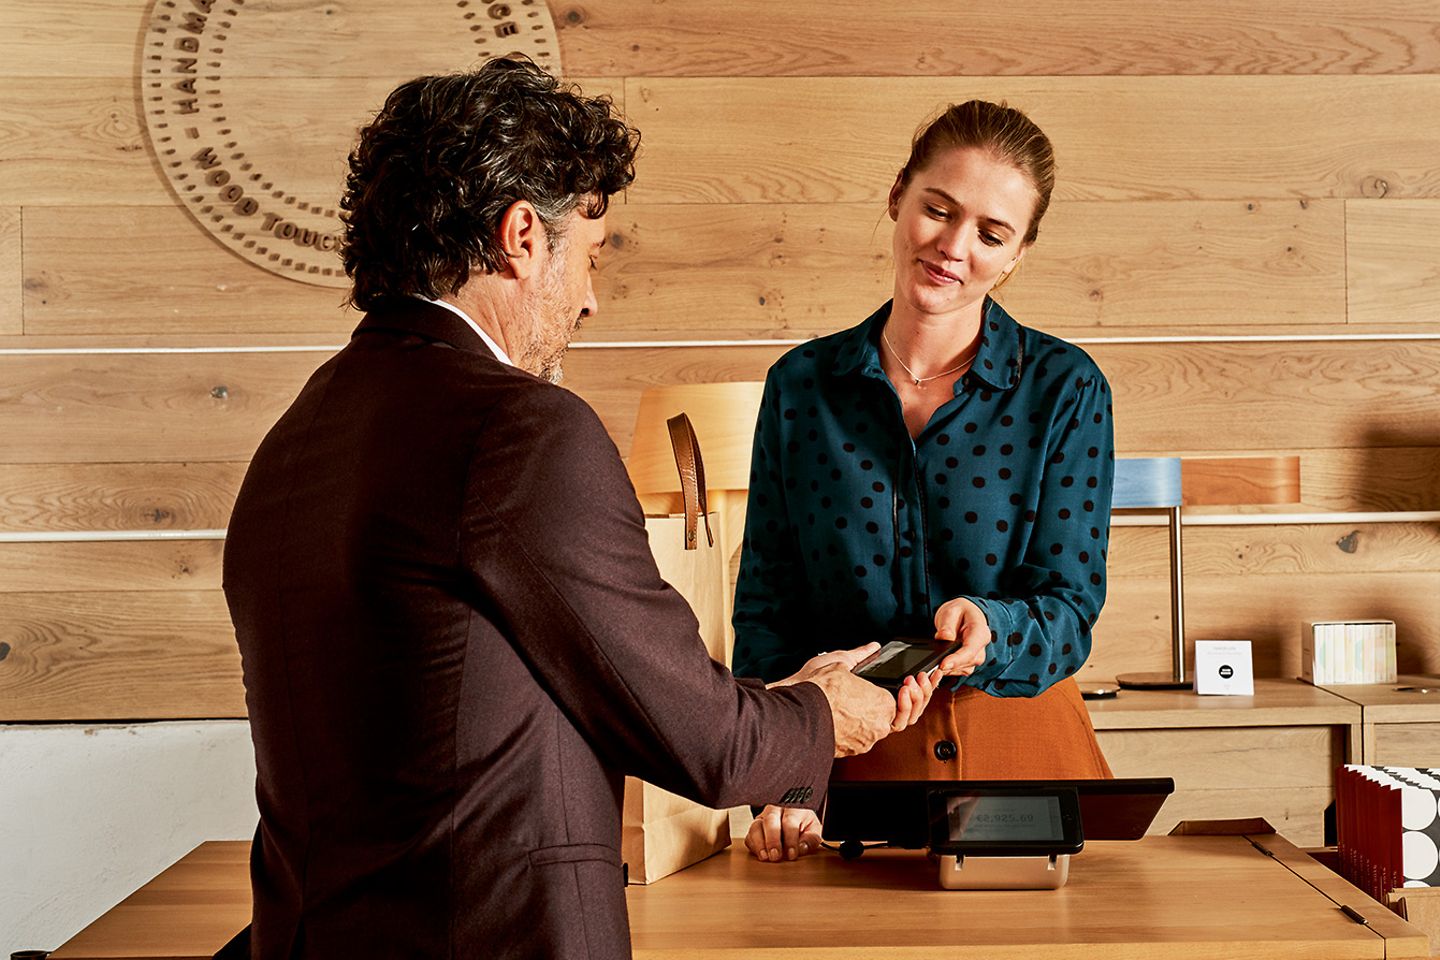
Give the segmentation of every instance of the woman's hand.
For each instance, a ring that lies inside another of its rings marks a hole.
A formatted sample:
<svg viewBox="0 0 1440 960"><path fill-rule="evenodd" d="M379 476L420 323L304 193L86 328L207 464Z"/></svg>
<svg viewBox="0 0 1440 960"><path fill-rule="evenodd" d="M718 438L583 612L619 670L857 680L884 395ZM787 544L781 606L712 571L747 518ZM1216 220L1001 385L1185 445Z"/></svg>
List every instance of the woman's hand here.
<svg viewBox="0 0 1440 960"><path fill-rule="evenodd" d="M940 664L941 674L949 676L968 676L986 660L986 649L991 639L991 633L986 616L981 608L971 600L961 597L946 602L937 610L935 617L935 638L950 641L960 638L962 645L960 649L946 657Z"/></svg>
<svg viewBox="0 0 1440 960"><path fill-rule="evenodd" d="M891 726L891 733L899 732L918 721L929 703L936 689L936 680L940 674L936 669L925 673L906 677L896 696L896 714Z"/></svg>
<svg viewBox="0 0 1440 960"><path fill-rule="evenodd" d="M748 830L745 843L751 854L761 861L772 862L792 860L818 852L821 847L820 820L815 812L804 808L767 805Z"/></svg>

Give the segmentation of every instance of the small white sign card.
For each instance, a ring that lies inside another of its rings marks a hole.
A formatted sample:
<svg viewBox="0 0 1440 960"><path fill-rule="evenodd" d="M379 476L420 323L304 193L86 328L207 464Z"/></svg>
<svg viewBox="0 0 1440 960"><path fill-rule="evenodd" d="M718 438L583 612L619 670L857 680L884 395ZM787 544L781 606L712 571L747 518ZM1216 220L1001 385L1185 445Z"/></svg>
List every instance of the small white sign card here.
<svg viewBox="0 0 1440 960"><path fill-rule="evenodd" d="M1196 640L1195 645L1195 688L1198 695L1231 695L1252 696L1254 692L1251 640Z"/></svg>

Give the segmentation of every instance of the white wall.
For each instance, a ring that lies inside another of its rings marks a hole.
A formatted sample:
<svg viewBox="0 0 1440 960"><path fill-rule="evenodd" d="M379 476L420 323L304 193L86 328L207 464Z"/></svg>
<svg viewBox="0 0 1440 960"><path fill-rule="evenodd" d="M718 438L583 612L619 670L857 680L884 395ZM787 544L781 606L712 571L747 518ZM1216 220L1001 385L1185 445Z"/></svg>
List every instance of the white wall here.
<svg viewBox="0 0 1440 960"><path fill-rule="evenodd" d="M257 819L254 791L255 768L248 724L243 721L189 721L120 725L0 725L0 958L22 948L53 949L205 839L250 839Z"/></svg>

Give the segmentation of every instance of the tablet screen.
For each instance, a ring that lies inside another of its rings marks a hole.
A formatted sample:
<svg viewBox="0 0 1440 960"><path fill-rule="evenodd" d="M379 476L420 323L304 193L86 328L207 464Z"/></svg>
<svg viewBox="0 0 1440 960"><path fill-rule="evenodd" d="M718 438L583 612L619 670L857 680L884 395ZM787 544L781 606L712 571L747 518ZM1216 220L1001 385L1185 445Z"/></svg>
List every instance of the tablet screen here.
<svg viewBox="0 0 1440 960"><path fill-rule="evenodd" d="M976 796L952 795L944 798L949 842L966 842L1059 841L1064 838L1060 801L1056 795L1040 795Z"/></svg>
<svg viewBox="0 0 1440 960"><path fill-rule="evenodd" d="M1010 787L970 789L953 788L931 791L929 798L930 820L928 846L937 853L962 855L1020 856L1040 854L1054 855L1079 852L1083 845L1076 793L1072 788L1040 788Z"/></svg>

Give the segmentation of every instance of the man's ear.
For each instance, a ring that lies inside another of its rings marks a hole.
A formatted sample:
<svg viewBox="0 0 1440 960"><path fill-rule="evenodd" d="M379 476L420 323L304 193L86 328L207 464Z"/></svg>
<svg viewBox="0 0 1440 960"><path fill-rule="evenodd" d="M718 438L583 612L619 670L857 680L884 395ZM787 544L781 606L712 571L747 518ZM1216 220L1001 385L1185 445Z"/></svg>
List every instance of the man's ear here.
<svg viewBox="0 0 1440 960"><path fill-rule="evenodd" d="M529 201L521 200L510 205L503 214L499 226L499 238L507 259L509 272L517 279L528 279L538 268L540 254L546 243L546 229L536 210Z"/></svg>

